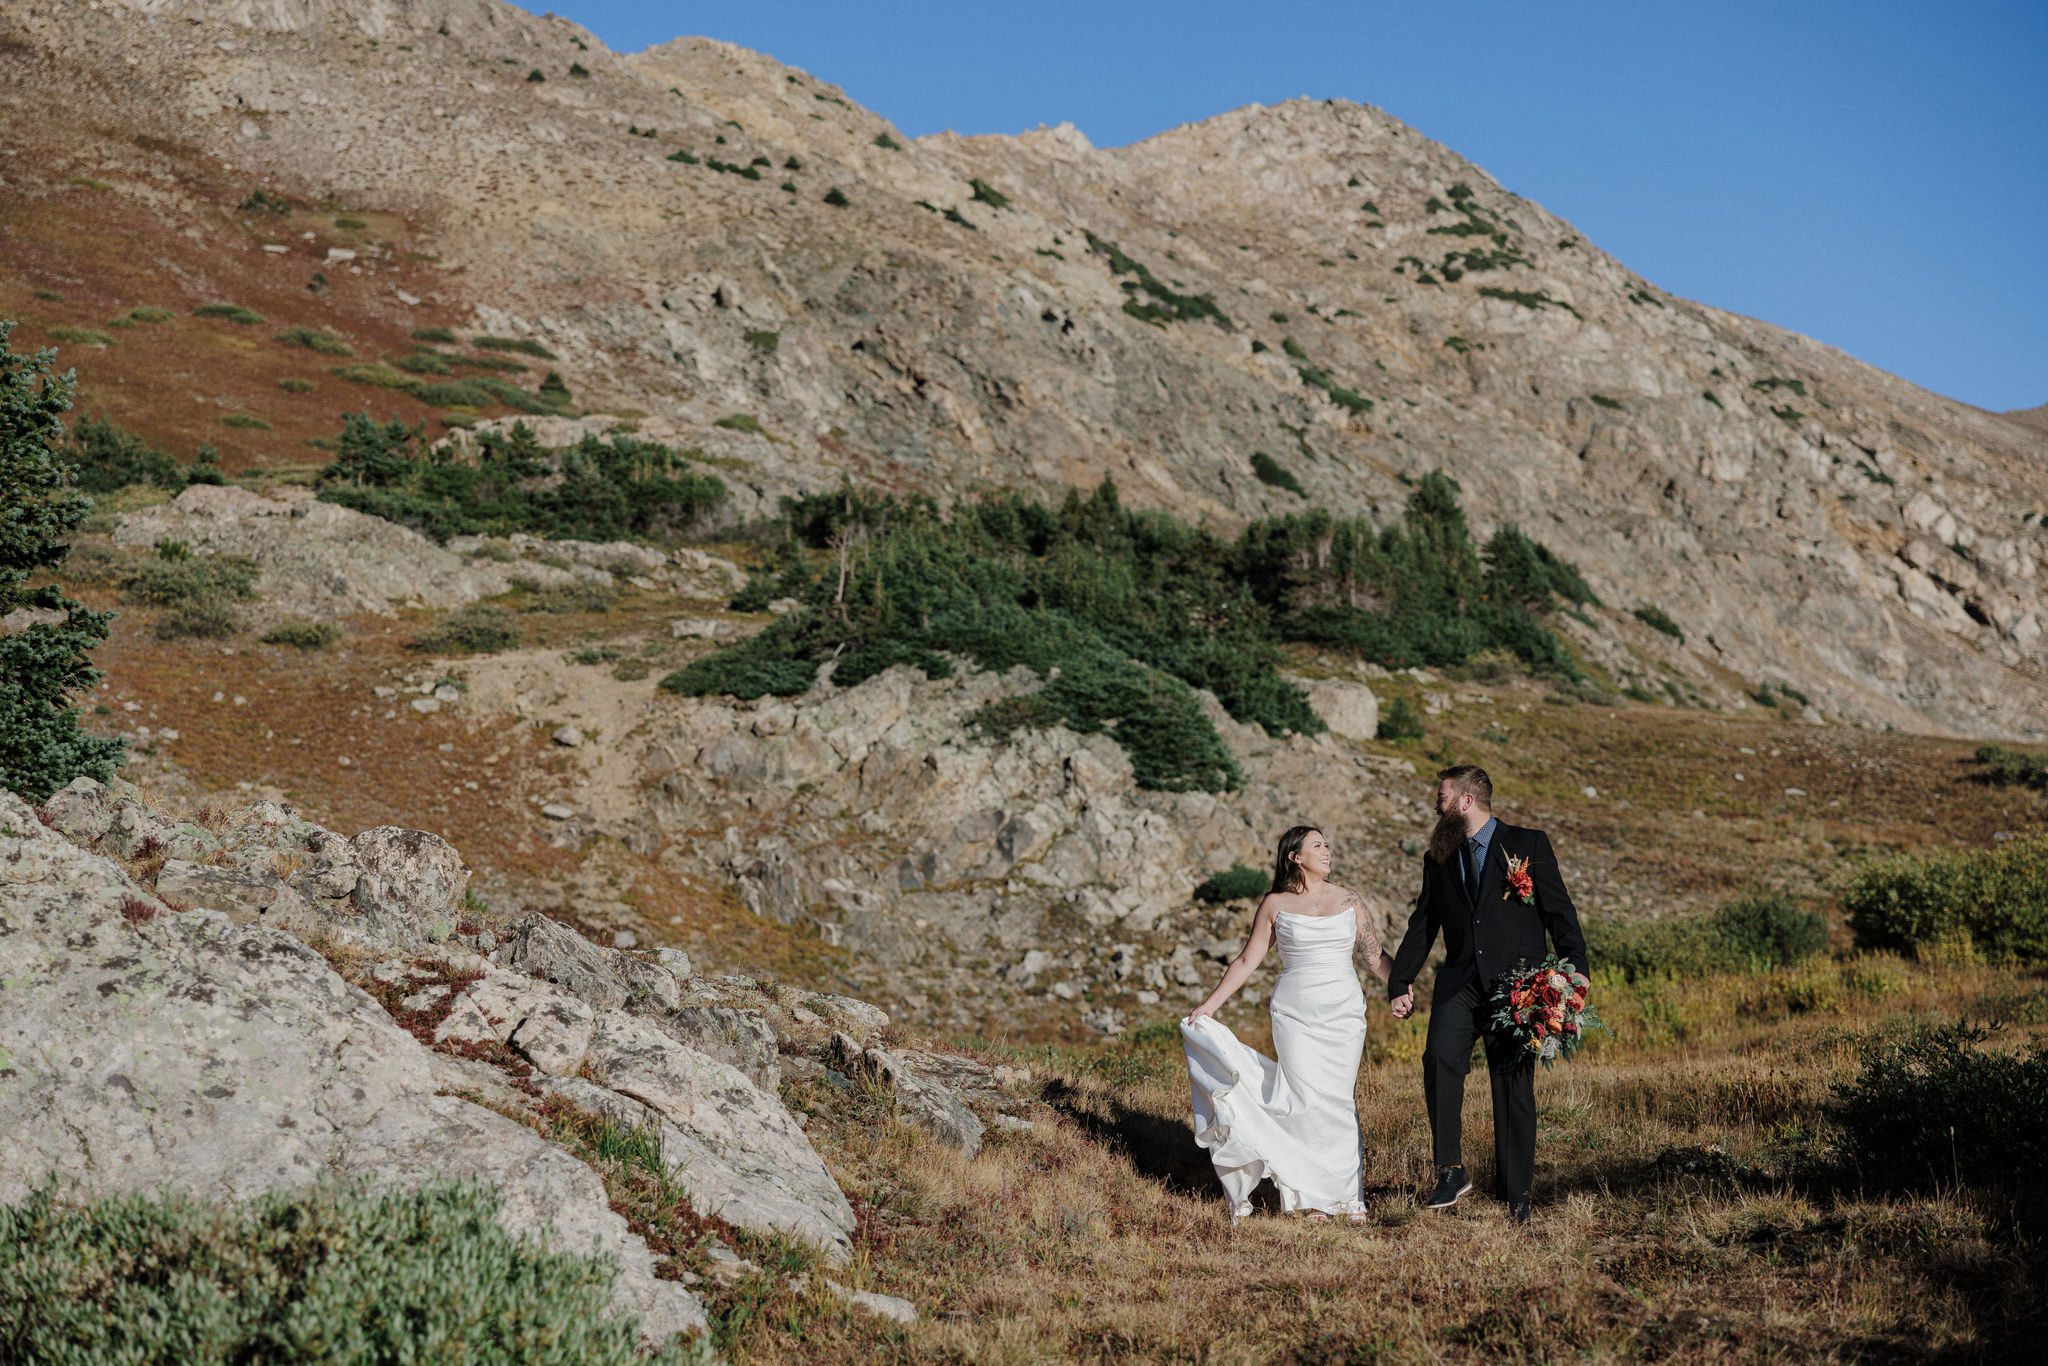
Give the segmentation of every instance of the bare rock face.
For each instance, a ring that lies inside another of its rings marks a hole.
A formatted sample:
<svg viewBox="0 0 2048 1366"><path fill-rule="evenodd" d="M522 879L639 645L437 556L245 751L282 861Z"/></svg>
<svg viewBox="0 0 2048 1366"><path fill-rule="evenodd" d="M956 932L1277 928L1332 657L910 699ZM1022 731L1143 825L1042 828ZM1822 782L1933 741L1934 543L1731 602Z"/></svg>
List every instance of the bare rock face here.
<svg viewBox="0 0 2048 1366"><path fill-rule="evenodd" d="M117 545L146 548L166 539L185 542L196 552L246 556L259 566L257 611L262 615L326 620L363 611L387 615L402 606L454 606L507 590L510 578L501 566L462 559L408 528L310 497L310 490L299 489L284 497L269 497L235 486L193 485L166 504L124 516L113 536Z"/></svg>
<svg viewBox="0 0 2048 1366"><path fill-rule="evenodd" d="M19 798L0 792L0 954L10 967L0 991L0 1131L0 1201L17 1201L54 1170L92 1196L167 1187L235 1200L340 1174L403 1184L453 1176L487 1179L506 1197L501 1219L511 1231L542 1235L562 1249L609 1254L622 1266L616 1300L656 1339L706 1324L701 1307L686 1288L653 1276L654 1257L609 1207L595 1173L523 1126L437 1091L425 1054L377 1005L292 936L207 911L171 912L130 882L117 866L46 829Z"/></svg>

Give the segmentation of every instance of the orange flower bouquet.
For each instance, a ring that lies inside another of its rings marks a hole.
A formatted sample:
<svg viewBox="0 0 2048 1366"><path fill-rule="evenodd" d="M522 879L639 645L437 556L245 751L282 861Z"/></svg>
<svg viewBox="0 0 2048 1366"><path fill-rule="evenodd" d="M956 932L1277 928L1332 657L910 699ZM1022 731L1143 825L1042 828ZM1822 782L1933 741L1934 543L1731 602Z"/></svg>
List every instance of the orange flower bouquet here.
<svg viewBox="0 0 2048 1366"><path fill-rule="evenodd" d="M1570 1059L1579 1050L1585 1031L1605 1027L1589 1002L1590 981L1569 963L1553 954L1535 967L1523 968L1502 978L1494 987L1492 1028L1550 1066L1557 1058Z"/></svg>

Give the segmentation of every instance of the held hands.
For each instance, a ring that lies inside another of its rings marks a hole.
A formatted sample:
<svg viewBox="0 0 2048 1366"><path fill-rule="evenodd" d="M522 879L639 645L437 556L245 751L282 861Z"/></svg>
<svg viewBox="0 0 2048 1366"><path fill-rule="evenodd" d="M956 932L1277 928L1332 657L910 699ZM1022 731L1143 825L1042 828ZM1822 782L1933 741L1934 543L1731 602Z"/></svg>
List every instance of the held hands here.
<svg viewBox="0 0 2048 1366"><path fill-rule="evenodd" d="M1414 997L1412 990L1394 998L1391 1002L1391 1010L1395 1019L1403 1020L1409 1017L1414 1011Z"/></svg>

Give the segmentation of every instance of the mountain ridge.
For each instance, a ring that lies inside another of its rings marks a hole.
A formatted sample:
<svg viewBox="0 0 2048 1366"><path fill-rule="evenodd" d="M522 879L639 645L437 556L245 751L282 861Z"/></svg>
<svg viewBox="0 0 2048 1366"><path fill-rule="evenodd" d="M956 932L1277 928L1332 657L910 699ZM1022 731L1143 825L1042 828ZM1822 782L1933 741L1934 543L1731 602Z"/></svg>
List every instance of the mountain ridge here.
<svg viewBox="0 0 2048 1366"><path fill-rule="evenodd" d="M401 347L407 312L542 341L587 408L650 414L726 461L745 508L853 479L953 495L988 486L1055 490L1113 474L1131 499L1227 527L1305 503L1253 474L1253 451L1281 460L1316 503L1383 516L1432 467L1458 477L1479 523L1520 521L1577 561L1610 607L1583 648L1619 678L1716 678L1736 698L1760 683L1793 683L1829 715L1864 724L2034 738L2048 726L2039 587L2048 545L2025 500L2048 480L2043 444L2028 427L1925 392L1810 339L1665 292L1472 164L1369 105L1306 99L1245 107L1100 150L1074 132L909 137L809 74L719 40L683 38L620 56L575 25L481 0L363 5L36 5L5 22L19 110L59 95L62 71L129 94L136 130L107 126L101 147L172 133L235 175L372 213L368 233L348 236L305 209L271 225L168 183L111 189L146 252L193 232L288 251L238 276L320 263L330 288L301 304L373 352ZM1676 653L1629 617L1642 604L1668 611L1687 631ZM22 187L40 207L58 203L89 158ZM32 338L62 310L0 294ZM132 344L125 333L94 364L118 373ZM271 397L261 415L281 431L301 417ZM236 461L273 465L279 453L251 439ZM432 414L368 388L358 404ZM736 412L755 419L761 436L716 427ZM358 253L341 272L324 270L333 249ZM289 226L312 245L268 241ZM395 308L386 285L425 304Z"/></svg>

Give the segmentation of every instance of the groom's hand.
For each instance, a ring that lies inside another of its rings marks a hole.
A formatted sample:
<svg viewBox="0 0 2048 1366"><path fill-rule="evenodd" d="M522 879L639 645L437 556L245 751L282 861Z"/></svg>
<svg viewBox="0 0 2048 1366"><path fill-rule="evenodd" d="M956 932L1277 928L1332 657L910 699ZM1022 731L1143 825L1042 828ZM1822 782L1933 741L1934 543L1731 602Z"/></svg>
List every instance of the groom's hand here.
<svg viewBox="0 0 2048 1366"><path fill-rule="evenodd" d="M1414 1005L1413 991L1409 991L1393 999L1391 1003L1392 1015L1397 1019L1406 1019L1413 1013Z"/></svg>

